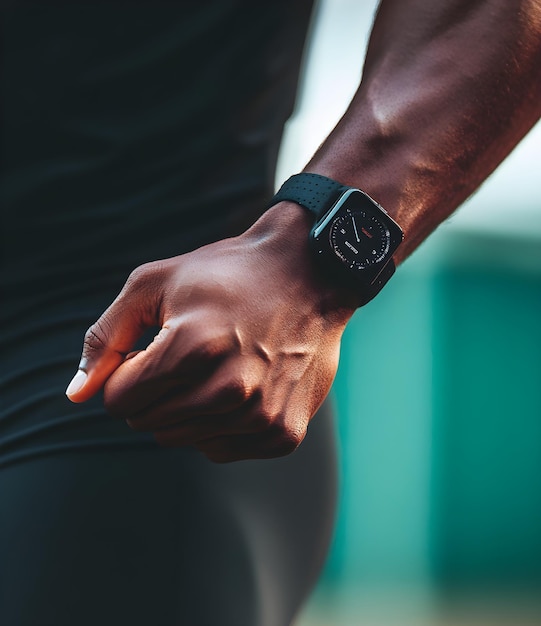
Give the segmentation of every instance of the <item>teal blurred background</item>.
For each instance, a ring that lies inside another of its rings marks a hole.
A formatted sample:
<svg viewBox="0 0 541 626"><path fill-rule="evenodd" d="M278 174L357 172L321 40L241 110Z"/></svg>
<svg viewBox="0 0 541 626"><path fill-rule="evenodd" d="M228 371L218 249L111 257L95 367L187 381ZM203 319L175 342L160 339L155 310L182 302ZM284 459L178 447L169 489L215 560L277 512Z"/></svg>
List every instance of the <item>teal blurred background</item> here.
<svg viewBox="0 0 541 626"><path fill-rule="evenodd" d="M334 392L341 448L341 495L334 544L320 584L298 622L298 626L416 625L541 626L541 184L541 129L539 125L489 181L403 265L379 297L356 314L346 331ZM356 87L375 1L326 0L318 10L298 113L291 122L283 146L278 182L300 169L334 124Z"/></svg>
<svg viewBox="0 0 541 626"><path fill-rule="evenodd" d="M541 238L455 232L436 234L399 272L377 300L357 313L345 334L340 368L334 387L341 447L342 488L335 540L317 595L312 601L310 624L503 624L510 626L541 624L541 251Z"/></svg>

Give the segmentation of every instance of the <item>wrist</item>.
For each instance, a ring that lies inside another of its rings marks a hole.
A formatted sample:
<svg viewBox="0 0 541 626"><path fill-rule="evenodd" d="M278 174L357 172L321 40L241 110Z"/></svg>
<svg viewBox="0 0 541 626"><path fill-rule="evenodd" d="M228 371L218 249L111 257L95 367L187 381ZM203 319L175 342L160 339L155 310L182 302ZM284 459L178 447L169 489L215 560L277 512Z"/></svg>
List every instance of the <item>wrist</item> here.
<svg viewBox="0 0 541 626"><path fill-rule="evenodd" d="M284 275L284 290L298 290L301 297L310 298L321 315L345 323L361 304L358 292L349 286L337 284L328 278L316 260L310 246L309 237L314 221L313 216L304 208L294 202L282 201L267 210L242 237L264 260L274 267L279 265Z"/></svg>
<svg viewBox="0 0 541 626"><path fill-rule="evenodd" d="M363 112L353 133L349 124L339 123L331 136L333 140L325 143L303 170L334 179L346 186L361 189L377 202L383 206L388 213L400 226L404 233L404 242L393 256L396 267L407 257L412 230L413 218L420 206L419 195L413 202L411 186L411 169L415 168L411 154L413 142L408 143L406 135L400 128L381 129L368 110ZM344 146L348 146L349 153L344 154Z"/></svg>
<svg viewBox="0 0 541 626"><path fill-rule="evenodd" d="M395 265L392 258L403 238L403 232L399 226L380 205L364 192L319 174L305 172L289 178L271 200L271 205L286 201L293 202L303 207L312 218L313 225L309 235L309 245L312 258L317 260L318 274L327 278L327 283L337 290L356 293L358 297L357 307L366 304L378 294L394 273Z"/></svg>

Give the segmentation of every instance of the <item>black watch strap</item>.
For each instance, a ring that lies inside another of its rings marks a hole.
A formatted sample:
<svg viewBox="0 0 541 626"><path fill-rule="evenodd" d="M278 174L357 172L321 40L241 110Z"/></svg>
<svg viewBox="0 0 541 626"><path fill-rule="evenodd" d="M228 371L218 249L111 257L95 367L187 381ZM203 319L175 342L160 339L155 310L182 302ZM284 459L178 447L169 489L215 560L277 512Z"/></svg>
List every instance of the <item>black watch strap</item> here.
<svg viewBox="0 0 541 626"><path fill-rule="evenodd" d="M320 175L311 173L301 173L288 178L269 203L269 207L281 201L293 201L312 212L316 217L316 225L325 214L330 210L343 193L352 188L344 185L336 181ZM369 283L353 279L358 286L361 297L360 306L364 305L377 295L393 274L395 270L395 265L391 256L376 277ZM343 271L338 274L335 270L332 275L340 280L344 279L345 275ZM330 266L326 266L325 271L331 271ZM351 280L351 273L348 280Z"/></svg>
<svg viewBox="0 0 541 626"><path fill-rule="evenodd" d="M288 180L287 179L272 199L270 205L271 206L281 201L293 201L311 211L319 219L330 209L341 194L350 188L336 181L321 175L310 173L302 173L291 176Z"/></svg>

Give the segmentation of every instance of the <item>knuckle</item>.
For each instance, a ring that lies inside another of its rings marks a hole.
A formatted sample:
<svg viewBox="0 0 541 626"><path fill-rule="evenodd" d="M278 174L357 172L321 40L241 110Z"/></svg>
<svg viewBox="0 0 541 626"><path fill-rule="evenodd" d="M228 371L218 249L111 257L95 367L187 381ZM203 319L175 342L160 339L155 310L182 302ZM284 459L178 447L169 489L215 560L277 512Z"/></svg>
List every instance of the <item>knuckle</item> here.
<svg viewBox="0 0 541 626"><path fill-rule="evenodd" d="M108 339L111 329L106 317L102 317L88 328L84 336L84 344L85 350L92 352L103 351L108 345Z"/></svg>
<svg viewBox="0 0 541 626"><path fill-rule="evenodd" d="M251 424L253 428L256 432L266 431L272 429L275 419L273 415L269 412L262 409L255 412L251 417Z"/></svg>
<svg viewBox="0 0 541 626"><path fill-rule="evenodd" d="M184 364L189 364L197 372L203 369L207 372L216 367L226 358L230 355L230 344L225 336L197 323L185 324L174 331L178 345L189 343L186 350Z"/></svg>
<svg viewBox="0 0 541 626"><path fill-rule="evenodd" d="M194 356L196 356L198 360L212 363L220 361L228 354L228 347L225 341L219 336L213 336L209 337L201 337L194 349Z"/></svg>
<svg viewBox="0 0 541 626"><path fill-rule="evenodd" d="M273 449L276 456L284 456L289 454L295 450L299 446L303 439L305 434L301 429L294 425L290 425L282 422L278 427L277 425L273 443Z"/></svg>
<svg viewBox="0 0 541 626"><path fill-rule="evenodd" d="M251 397L254 389L246 377L239 374L233 378L229 379L223 390L223 398L227 403L235 406L239 406L247 402Z"/></svg>
<svg viewBox="0 0 541 626"><path fill-rule="evenodd" d="M139 286L147 281L149 276L152 274L153 262L149 262L144 264L137 267L129 274L126 284L132 287L136 287Z"/></svg>
<svg viewBox="0 0 541 626"><path fill-rule="evenodd" d="M139 266L132 271L128 277L123 289L124 292L137 292L146 291L152 289L162 281L163 275L163 263L156 261L152 261Z"/></svg>

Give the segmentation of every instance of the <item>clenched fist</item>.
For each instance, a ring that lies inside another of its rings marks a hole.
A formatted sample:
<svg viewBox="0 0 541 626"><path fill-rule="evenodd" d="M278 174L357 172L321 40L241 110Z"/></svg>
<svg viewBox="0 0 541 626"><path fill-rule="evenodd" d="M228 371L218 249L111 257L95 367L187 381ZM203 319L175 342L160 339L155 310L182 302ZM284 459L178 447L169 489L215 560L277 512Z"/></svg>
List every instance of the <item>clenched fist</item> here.
<svg viewBox="0 0 541 626"><path fill-rule="evenodd" d="M319 277L311 259L307 243L310 219L305 210L291 203L280 203L268 211L253 227L240 236L210 244L188 254L143 265L132 273L118 297L86 334L80 367L66 394L74 402L84 402L103 387L106 409L115 417L123 419L135 430L152 431L157 441L164 446L195 446L213 461L221 462L286 455L295 449L304 438L310 420L327 395L337 369L341 334L356 305L355 296L335 288ZM145 350L130 353L136 341L147 328L156 326L161 329Z"/></svg>

